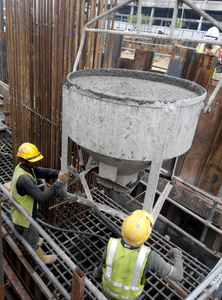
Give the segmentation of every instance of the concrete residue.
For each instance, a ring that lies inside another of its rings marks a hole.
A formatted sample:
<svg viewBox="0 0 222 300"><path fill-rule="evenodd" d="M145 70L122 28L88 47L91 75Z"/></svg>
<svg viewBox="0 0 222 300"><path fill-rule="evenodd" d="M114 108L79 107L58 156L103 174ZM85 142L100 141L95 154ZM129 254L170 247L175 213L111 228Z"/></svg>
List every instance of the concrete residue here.
<svg viewBox="0 0 222 300"><path fill-rule="evenodd" d="M112 98L112 97L116 98L116 96L121 99L131 99L135 101L144 102L150 101L151 102L157 101L166 102L173 102L181 100L189 99L193 99L197 96L195 92L185 89L185 88L167 84L166 83L144 80L137 79L133 78L115 77L99 76L91 76L89 77L79 78L75 78L75 86L83 90L87 90L94 94L108 97Z"/></svg>
<svg viewBox="0 0 222 300"><path fill-rule="evenodd" d="M69 74L68 79L68 85L77 89L80 94L82 93L89 96L91 95L103 100L108 98L110 101L114 100L120 100L126 102L132 101L141 104L159 102L163 103L184 101L196 98L197 97L205 92L203 88L194 84L187 80L182 80L179 78L169 76L161 74L157 74L150 72L144 72L132 70L114 69L95 69L91 70L83 70Z"/></svg>

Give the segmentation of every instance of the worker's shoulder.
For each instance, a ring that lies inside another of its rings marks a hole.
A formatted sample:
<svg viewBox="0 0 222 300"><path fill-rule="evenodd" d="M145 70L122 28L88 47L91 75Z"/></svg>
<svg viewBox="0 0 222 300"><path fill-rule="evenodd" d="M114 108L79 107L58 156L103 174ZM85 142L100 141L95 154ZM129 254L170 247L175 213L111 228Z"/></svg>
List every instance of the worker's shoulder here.
<svg viewBox="0 0 222 300"><path fill-rule="evenodd" d="M27 174L29 173L24 173L20 175L18 179L17 183L21 185L26 184L31 181L33 181L33 179L31 178L32 177Z"/></svg>

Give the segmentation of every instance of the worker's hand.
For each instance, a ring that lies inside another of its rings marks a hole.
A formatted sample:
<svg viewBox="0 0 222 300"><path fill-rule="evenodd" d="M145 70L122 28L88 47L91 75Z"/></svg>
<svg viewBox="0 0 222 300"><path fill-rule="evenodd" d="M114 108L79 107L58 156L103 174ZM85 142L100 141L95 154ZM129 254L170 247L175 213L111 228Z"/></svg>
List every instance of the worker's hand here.
<svg viewBox="0 0 222 300"><path fill-rule="evenodd" d="M179 257L181 258L182 256L182 251L177 248L171 248L168 253L168 256L174 259L174 258Z"/></svg>
<svg viewBox="0 0 222 300"><path fill-rule="evenodd" d="M207 54L207 55L212 57L213 56L215 55L213 51L209 51Z"/></svg>
<svg viewBox="0 0 222 300"><path fill-rule="evenodd" d="M73 173L77 173L78 172L77 168L76 168L73 166L69 166L70 172Z"/></svg>
<svg viewBox="0 0 222 300"><path fill-rule="evenodd" d="M70 178L70 174L68 170L64 172L62 172L60 171L58 175L58 181L62 184L66 183L69 179Z"/></svg>
<svg viewBox="0 0 222 300"><path fill-rule="evenodd" d="M96 279L100 279L102 277L102 273L101 273L99 268L97 267L95 267L93 271L93 277Z"/></svg>

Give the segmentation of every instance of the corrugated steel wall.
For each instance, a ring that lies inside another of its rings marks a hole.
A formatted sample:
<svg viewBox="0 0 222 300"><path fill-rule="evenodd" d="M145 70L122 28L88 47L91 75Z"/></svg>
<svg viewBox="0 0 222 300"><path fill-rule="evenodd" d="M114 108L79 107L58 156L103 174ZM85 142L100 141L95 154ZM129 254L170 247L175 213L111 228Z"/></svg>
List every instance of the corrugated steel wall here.
<svg viewBox="0 0 222 300"><path fill-rule="evenodd" d="M37 145L37 146L44 156L43 164L58 169L60 168L61 134L62 112L62 87L66 80L67 74L72 71L73 64L77 53L81 37L81 33L85 22L95 18L97 7L100 14L107 9L107 1L99 1L98 8L95 0L89 1L72 0L56 1L50 0L28 1L24 0L14 1L8 0L6 3L6 17L7 39L9 70L9 80L10 84L9 89L12 126L12 132L14 156L14 164L16 164L16 151L21 143L28 141ZM102 58L105 35L88 33L84 49L80 61L79 68L85 68L100 67ZM99 22L101 27L105 27L105 18ZM111 49L107 55L108 57L112 53Z"/></svg>

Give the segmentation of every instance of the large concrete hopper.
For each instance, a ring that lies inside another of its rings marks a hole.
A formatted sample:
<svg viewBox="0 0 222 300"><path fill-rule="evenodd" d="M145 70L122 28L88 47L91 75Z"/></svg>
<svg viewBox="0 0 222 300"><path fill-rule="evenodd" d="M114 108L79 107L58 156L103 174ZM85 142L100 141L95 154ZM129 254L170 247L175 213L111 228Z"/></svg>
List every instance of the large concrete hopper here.
<svg viewBox="0 0 222 300"><path fill-rule="evenodd" d="M193 82L186 80L157 73L117 69L89 69L74 72L69 74L63 89L63 156L65 160L66 147L68 136L90 154L98 163L101 182L108 187L118 190L131 189L137 182L140 172L146 169L152 162L169 159L185 153L191 146L198 120L206 94L206 90Z"/></svg>

